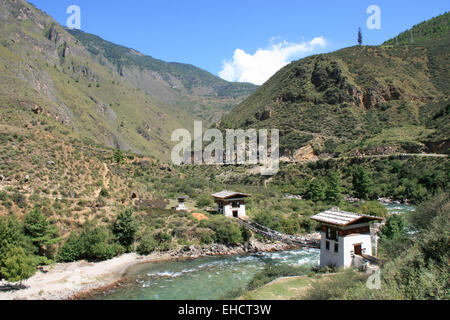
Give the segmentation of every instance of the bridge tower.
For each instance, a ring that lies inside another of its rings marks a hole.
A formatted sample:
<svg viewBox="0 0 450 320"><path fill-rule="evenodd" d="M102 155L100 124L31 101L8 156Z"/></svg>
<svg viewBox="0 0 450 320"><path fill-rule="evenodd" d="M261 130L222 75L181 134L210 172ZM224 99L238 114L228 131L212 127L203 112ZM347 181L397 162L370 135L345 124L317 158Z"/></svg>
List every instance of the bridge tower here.
<svg viewBox="0 0 450 320"><path fill-rule="evenodd" d="M322 212L310 218L321 223L321 244L320 267L330 266L334 266L339 268L358 267L365 257L372 257L372 239L370 231L370 223L374 221L382 221L383 218L366 215L361 215L354 213L341 211L336 208Z"/></svg>

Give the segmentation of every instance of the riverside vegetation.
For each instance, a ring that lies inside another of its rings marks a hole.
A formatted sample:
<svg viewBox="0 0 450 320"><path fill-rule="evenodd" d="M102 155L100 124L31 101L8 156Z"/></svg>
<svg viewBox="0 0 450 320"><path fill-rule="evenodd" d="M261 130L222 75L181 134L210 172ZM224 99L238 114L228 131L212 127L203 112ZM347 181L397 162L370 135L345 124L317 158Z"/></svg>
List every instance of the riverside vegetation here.
<svg viewBox="0 0 450 320"><path fill-rule="evenodd" d="M316 267L305 266L299 267L273 264L268 266L251 280L246 289L228 293L227 298L241 296L245 299L260 299L261 287L280 277L295 277L291 280L287 279L282 292L278 292L276 283L265 288L264 293L272 297L275 293L285 299L318 300L425 300L433 299L440 300L448 300L450 296L449 265L449 224L450 202L447 194L441 194L424 203L415 211L405 216L393 215L388 218L386 226L380 231L379 255L382 265L380 272L381 289L369 289L366 284L368 275L350 270L332 274L337 271L329 268L320 269Z"/></svg>
<svg viewBox="0 0 450 320"><path fill-rule="evenodd" d="M68 133L62 124L41 114L32 114L29 120L23 122L29 114L25 111L1 109L0 114L9 124L3 125L1 162L0 219L3 226L0 237L3 243L0 261L2 277L13 281L27 278L35 269L30 266L82 259L97 261L107 259L128 251L136 251L142 254L148 254L156 250L164 251L174 247L217 242L232 246L247 241L248 235L233 221L209 214L204 210L213 205L210 194L218 190L232 189L253 194L246 206L248 215L257 222L284 233L295 234L314 232L317 225L308 217L333 206L361 213L386 216L386 209L374 199L381 197L403 200L407 199L416 204L448 190L449 177L448 162L446 158L396 157L377 159L333 159L304 164L282 164L279 173L269 180L253 172L253 168L246 166L193 166L175 167L150 157L143 157L129 152L105 148L86 137L75 133ZM189 213L177 213L169 209L180 193L189 196L188 206L197 212L204 214L209 220L198 221ZM132 243L120 241L115 224L120 215L130 226L122 228L134 236ZM33 236L25 231L25 222L31 214L37 215L40 235ZM350 203L343 198L348 195L365 199L364 203ZM285 194L300 195L303 199L288 198ZM19 276L19 270L30 270ZM43 238L38 242L32 238ZM48 231L46 225L53 227Z"/></svg>

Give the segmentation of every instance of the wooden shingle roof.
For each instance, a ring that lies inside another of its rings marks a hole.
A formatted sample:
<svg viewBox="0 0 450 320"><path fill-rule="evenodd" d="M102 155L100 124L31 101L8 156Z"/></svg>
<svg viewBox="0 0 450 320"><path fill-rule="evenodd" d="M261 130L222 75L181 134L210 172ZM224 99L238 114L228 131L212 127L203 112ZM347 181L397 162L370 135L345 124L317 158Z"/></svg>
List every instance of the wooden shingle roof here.
<svg viewBox="0 0 450 320"><path fill-rule="evenodd" d="M237 197L250 197L251 195L249 194L225 190L211 195L215 198L221 199L225 199Z"/></svg>
<svg viewBox="0 0 450 320"><path fill-rule="evenodd" d="M325 223L340 226L346 226L360 221L365 222L375 220L382 221L383 218L367 215L362 215L355 213L342 211L338 209L335 208L322 212L310 218L318 222Z"/></svg>

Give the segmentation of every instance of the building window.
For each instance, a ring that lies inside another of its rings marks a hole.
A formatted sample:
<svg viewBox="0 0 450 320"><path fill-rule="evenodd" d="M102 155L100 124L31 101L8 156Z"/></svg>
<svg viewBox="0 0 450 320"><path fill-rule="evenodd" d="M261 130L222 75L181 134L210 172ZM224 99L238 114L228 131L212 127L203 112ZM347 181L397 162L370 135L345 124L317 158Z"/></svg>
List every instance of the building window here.
<svg viewBox="0 0 450 320"><path fill-rule="evenodd" d="M339 252L339 244L337 243L335 243L335 249L334 247L335 253L337 253Z"/></svg>
<svg viewBox="0 0 450 320"><path fill-rule="evenodd" d="M330 242L328 241L326 241L326 250L330 250Z"/></svg>
<svg viewBox="0 0 450 320"><path fill-rule="evenodd" d="M327 239L336 241L338 238L338 230L337 230L333 228L327 228L326 237Z"/></svg>

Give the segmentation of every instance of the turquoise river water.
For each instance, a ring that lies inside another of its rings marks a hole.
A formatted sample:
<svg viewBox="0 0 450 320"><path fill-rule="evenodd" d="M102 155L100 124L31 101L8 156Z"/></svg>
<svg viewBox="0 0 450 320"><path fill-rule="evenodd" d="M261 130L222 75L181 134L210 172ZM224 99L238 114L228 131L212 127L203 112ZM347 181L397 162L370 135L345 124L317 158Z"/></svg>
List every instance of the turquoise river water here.
<svg viewBox="0 0 450 320"><path fill-rule="evenodd" d="M263 269L267 263L275 262L300 266L305 265L319 265L320 249L301 249L272 253L266 253L247 255L216 257L208 257L190 260L143 264L131 268L127 274L125 284L117 288L102 293L92 298L102 300L215 300L223 298L227 293L244 288L256 273ZM392 212L405 213L414 209L409 206L388 204L387 209Z"/></svg>

